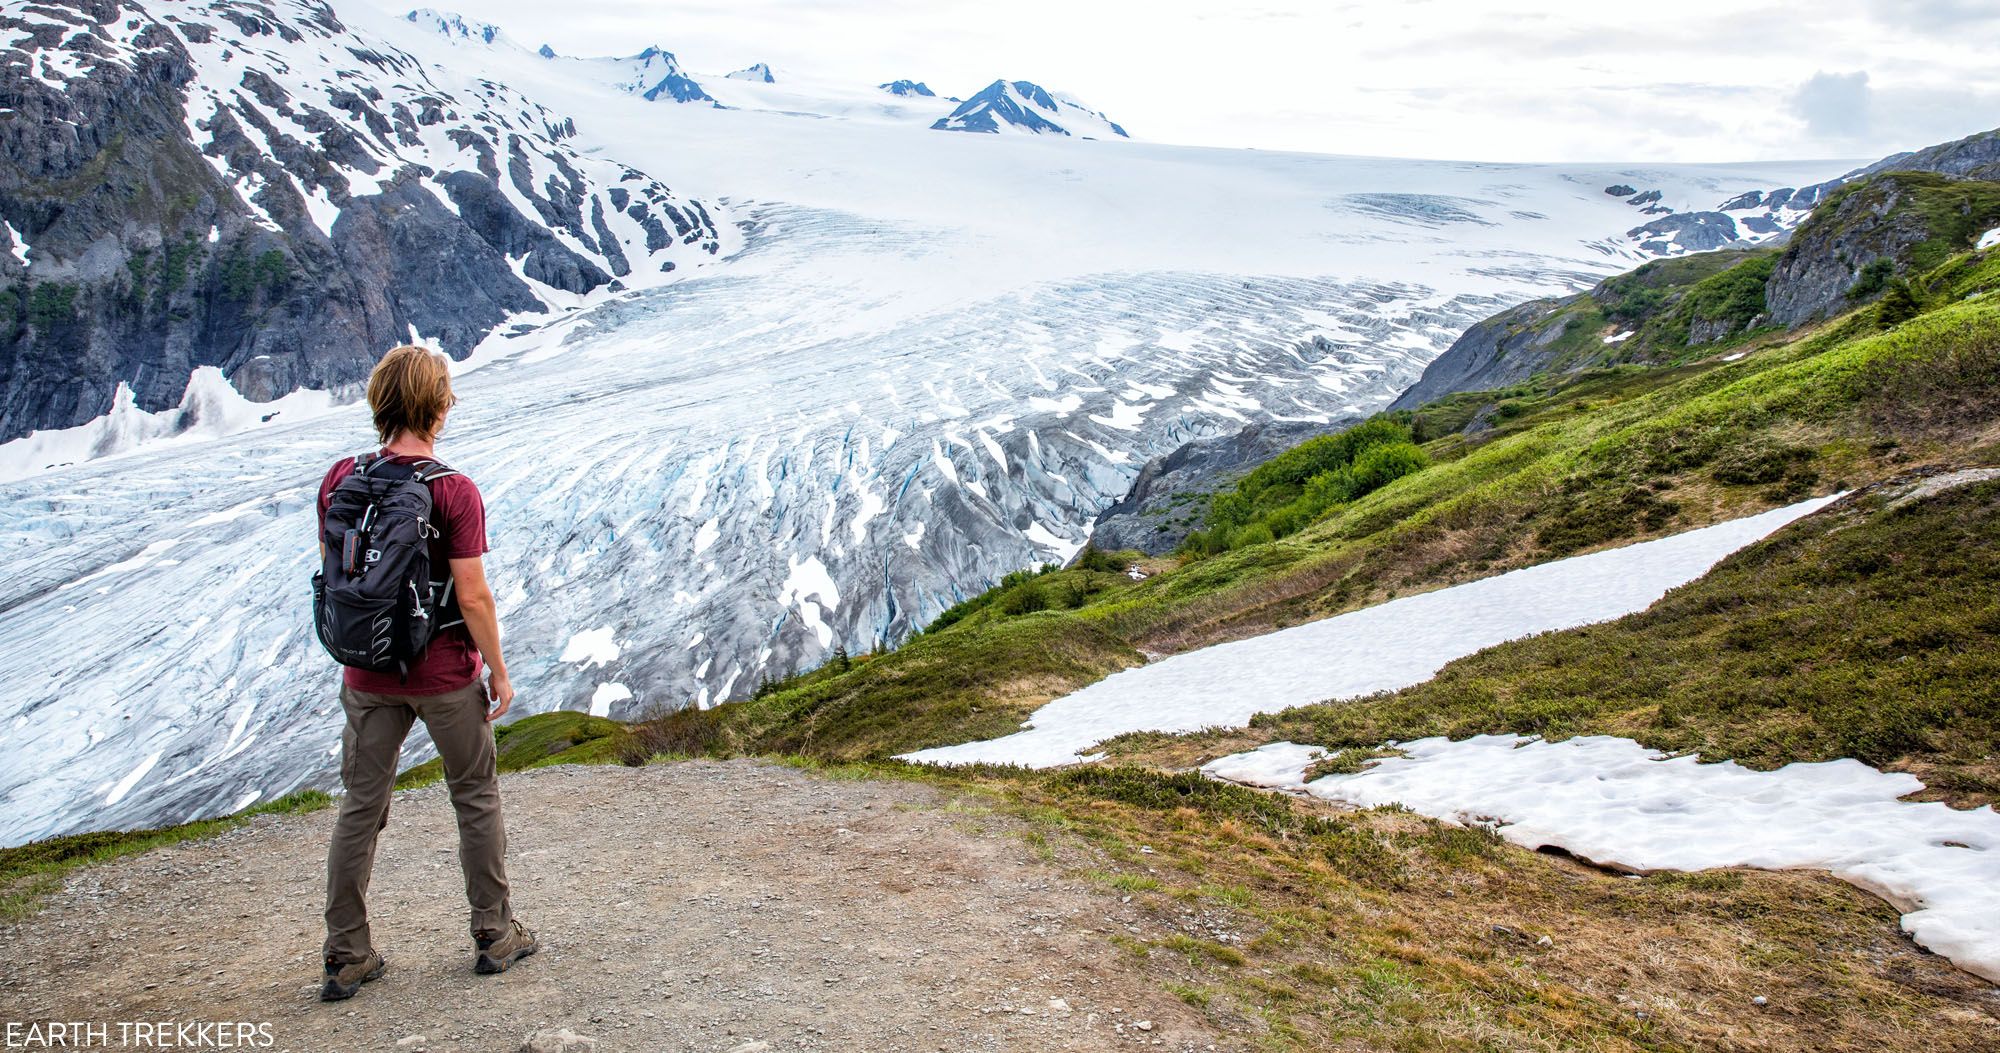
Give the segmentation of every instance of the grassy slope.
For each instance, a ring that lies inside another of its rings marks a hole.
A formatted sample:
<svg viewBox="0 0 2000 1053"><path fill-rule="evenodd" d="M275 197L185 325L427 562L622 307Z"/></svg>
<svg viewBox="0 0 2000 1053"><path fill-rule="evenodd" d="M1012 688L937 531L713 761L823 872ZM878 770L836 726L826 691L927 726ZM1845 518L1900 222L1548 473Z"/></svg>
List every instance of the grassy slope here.
<svg viewBox="0 0 2000 1053"><path fill-rule="evenodd" d="M1853 500L1737 554L1646 611L1620 620L1506 643L1452 663L1427 683L1369 699L1304 707L1256 718L1250 731L1177 740L1133 735L1118 745L1127 753L1168 749L1181 760L1281 738L1363 750L1390 740L1510 732L1545 735L1608 734L1630 737L1650 746L1761 766L1844 757L1920 773L1935 796L1966 804L2000 802L2000 486L2000 484L1986 481L1892 507L1892 487Z"/></svg>
<svg viewBox="0 0 2000 1053"><path fill-rule="evenodd" d="M1155 925L1102 933L1168 992L1203 1010L1217 1027L1272 1050L1773 1050L1988 1049L2000 1038L2000 1016L1983 983L1916 949L1895 932L1894 910L1865 893L1817 874L1726 871L1631 878L1506 845L1488 831L1450 826L1392 809L1351 812L1150 768L1102 765L1043 774L925 771L915 776L970 790L985 807L1028 821L1027 843L1051 865L1147 909ZM980 808L953 803L974 819ZM899 773L865 764L859 772Z"/></svg>

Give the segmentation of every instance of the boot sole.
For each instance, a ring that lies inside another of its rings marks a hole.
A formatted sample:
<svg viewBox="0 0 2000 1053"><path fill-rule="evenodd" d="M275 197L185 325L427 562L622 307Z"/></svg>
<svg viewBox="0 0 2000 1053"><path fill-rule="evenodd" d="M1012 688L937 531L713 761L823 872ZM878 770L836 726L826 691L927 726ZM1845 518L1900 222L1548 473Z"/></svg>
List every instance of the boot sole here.
<svg viewBox="0 0 2000 1053"><path fill-rule="evenodd" d="M354 996L363 984L375 980L384 974L387 965L386 960L353 984L343 985L332 977L327 977L320 994L320 1001L325 1002L334 1002L346 1000Z"/></svg>
<svg viewBox="0 0 2000 1053"><path fill-rule="evenodd" d="M475 973L485 975L490 975L504 972L521 959L534 954L538 949L538 944L531 944L501 959L492 958L481 952L475 963Z"/></svg>

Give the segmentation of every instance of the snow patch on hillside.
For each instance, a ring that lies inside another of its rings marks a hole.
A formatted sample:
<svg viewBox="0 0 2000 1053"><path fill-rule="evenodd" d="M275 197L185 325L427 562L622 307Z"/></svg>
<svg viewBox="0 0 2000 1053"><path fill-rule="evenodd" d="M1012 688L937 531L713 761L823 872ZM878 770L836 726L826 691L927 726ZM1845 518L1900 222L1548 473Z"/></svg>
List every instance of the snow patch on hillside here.
<svg viewBox="0 0 2000 1053"><path fill-rule="evenodd" d="M1116 735L1138 731L1189 732L1211 727L1241 727L1256 713L1405 687L1426 680L1447 662L1510 639L1617 618L1644 609L1675 587L1693 580L1729 554L1836 500L1839 495L1814 499L1746 518L1630 546L1550 562L1486 579L1401 599L1254 638L1207 647L1120 672L1044 706L1013 736L907 753L904 759L945 764L992 763L1052 767L1091 759L1084 751Z"/></svg>
<svg viewBox="0 0 2000 1053"><path fill-rule="evenodd" d="M1990 807L1961 811L1938 802L1916 803L1898 799L1924 788L1911 774L1882 772L1853 759L1791 764L1774 771L1754 771L1730 761L1702 764L1692 755L1668 756L1625 738L1587 735L1555 743L1516 735L1485 735L1456 742L1435 737L1394 745L1403 755L1377 761L1361 772L1305 781L1304 772L1323 750L1285 741L1214 761L1202 769L1213 777L1366 807L1396 803L1431 816L1463 822L1493 822L1503 838L1529 849L1554 846L1596 863L1645 871L1745 866L1766 869L1822 869L1881 895L1904 911L1902 926L1916 941L1982 977L2000 982L2000 814Z"/></svg>

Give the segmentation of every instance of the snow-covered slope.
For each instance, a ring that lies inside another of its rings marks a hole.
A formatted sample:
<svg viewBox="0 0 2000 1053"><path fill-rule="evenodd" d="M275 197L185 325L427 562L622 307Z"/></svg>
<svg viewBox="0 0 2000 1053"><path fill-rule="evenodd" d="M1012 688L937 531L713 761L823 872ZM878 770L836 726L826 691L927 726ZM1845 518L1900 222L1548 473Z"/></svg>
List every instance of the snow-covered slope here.
<svg viewBox="0 0 2000 1053"><path fill-rule="evenodd" d="M1622 240L1631 209L1600 190L1632 169L1404 161L934 132L912 114L951 103L788 75L775 85L713 77L705 84L727 108L651 103L575 62L454 37L357 7L341 15L428 62L424 77L473 66L493 89L575 121L571 145L583 160L673 173L677 192L727 207L741 251L671 282L584 304L533 330L495 332L467 361L441 454L480 483L489 504L495 576L522 713L603 702L617 715L743 696L761 678L900 636L1010 570L1067 556L1148 456L1264 418L1335 421L1382 406L1467 325L1504 305L1621 271L1643 257ZM0 768L0 841L209 814L331 778L338 739L337 672L310 636L304 584L312 566L312 490L329 463L369 442L365 410L351 405L302 421L282 416L226 440L141 449L0 486L0 721L12 746ZM1823 179L1830 165L1646 168L1647 183L1717 201L1750 188Z"/></svg>
<svg viewBox="0 0 2000 1053"><path fill-rule="evenodd" d="M1253 638L1205 647L1117 673L1038 709L1021 732L1001 738L917 751L905 759L948 764L993 763L1046 767L1079 762L1091 746L1121 734L1138 731L1183 732L1244 725L1257 713L1406 687L1425 680L1450 661L1511 639L1616 618L1648 607L1670 589L1698 578L1722 558L1836 499L1829 496L1649 542L1558 560L1449 588L1400 599Z"/></svg>
<svg viewBox="0 0 2000 1053"><path fill-rule="evenodd" d="M1586 735L1555 743L1516 735L1484 735L1456 741L1433 737L1397 745L1401 755L1374 762L1362 772L1305 780L1306 769L1325 751L1284 741L1211 762L1203 770L1214 777L1366 807L1399 804L1427 815L1496 825L1502 837L1532 850L1552 846L1599 864L1642 870L1738 867L1823 869L1883 896L1903 910L1902 925L1918 942L1988 980L2000 982L2000 869L1991 854L2000 849L2000 815L1991 807L1962 810L1940 803L1902 800L1924 787L1911 773L1881 771L1852 759L1790 765L1761 772L1731 762L1701 763L1692 755L1668 757L1625 738Z"/></svg>
<svg viewBox="0 0 2000 1053"><path fill-rule="evenodd" d="M990 133L1073 135L1088 138L1128 138L1126 131L1103 115L1065 96L1054 94L1027 80L1005 81L997 80L967 99L953 111L932 125L935 130Z"/></svg>

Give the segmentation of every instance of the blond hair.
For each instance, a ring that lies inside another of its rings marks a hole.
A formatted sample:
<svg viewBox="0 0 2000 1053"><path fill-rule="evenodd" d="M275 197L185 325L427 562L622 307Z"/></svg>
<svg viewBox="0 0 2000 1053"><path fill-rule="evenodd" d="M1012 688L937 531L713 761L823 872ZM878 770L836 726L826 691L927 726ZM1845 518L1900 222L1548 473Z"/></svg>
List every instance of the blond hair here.
<svg viewBox="0 0 2000 1053"><path fill-rule="evenodd" d="M440 352L417 346L405 345L391 349L376 365L368 382L367 398L379 438L385 445L403 431L425 441L435 440L435 428L444 414L457 400L452 392L448 361Z"/></svg>

